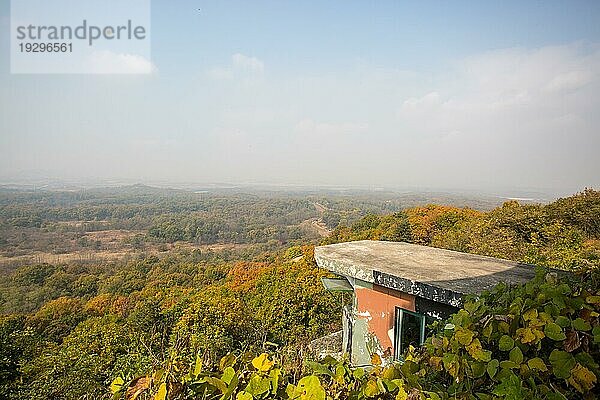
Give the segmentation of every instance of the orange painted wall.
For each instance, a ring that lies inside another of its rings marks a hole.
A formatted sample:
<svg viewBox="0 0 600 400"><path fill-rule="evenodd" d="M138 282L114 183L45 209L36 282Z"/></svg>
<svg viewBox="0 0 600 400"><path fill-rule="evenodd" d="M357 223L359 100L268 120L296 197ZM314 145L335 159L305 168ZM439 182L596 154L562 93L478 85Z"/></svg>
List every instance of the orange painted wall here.
<svg viewBox="0 0 600 400"><path fill-rule="evenodd" d="M356 300L356 309L360 316L368 312L371 318L368 322L369 331L377 336L384 351L389 350L393 355L393 341L388 334L389 329L394 329L395 307L399 307L411 311L415 311L415 297L409 294L404 293L373 285L373 289L363 288L356 288L355 292Z"/></svg>

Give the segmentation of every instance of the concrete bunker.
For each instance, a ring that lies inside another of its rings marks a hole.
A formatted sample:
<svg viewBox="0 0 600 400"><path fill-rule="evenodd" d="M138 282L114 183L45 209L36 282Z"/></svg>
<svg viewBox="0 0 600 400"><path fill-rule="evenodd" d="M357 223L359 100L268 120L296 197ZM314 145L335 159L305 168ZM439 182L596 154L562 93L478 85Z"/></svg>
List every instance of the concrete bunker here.
<svg viewBox="0 0 600 400"><path fill-rule="evenodd" d="M366 240L315 247L315 258L318 265L336 274L337 278L323 280L327 289L352 292L353 301L343 309L342 353L348 353L353 366L370 366L373 355L377 354L386 362L400 359L405 349L410 345L417 346L423 343L427 335L427 326L436 319L445 319L461 307L465 295L478 293L493 288L497 283L518 284L525 283L535 276L534 266L506 260L399 242L370 241Z"/></svg>

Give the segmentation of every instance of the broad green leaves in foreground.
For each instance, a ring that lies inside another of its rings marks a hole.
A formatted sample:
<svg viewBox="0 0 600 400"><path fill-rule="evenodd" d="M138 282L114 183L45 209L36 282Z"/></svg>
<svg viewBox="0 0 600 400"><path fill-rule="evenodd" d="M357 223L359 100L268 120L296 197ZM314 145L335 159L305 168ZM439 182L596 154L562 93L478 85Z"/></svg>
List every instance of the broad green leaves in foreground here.
<svg viewBox="0 0 600 400"><path fill-rule="evenodd" d="M298 377L281 366L279 355L263 353L255 357L245 353L223 357L217 368L198 370L197 363L189 367L191 373L183 376L172 373L168 379L154 382L159 398L163 389L172 388L172 395L167 393L167 398L238 400L271 399L321 400L330 399L479 399L483 400L502 399L512 400L529 399L594 399L599 395L598 380L600 374L598 336L600 332L598 293L575 282L570 285L561 284L556 277L539 275L537 279L521 287L511 288L502 285L478 298L468 300L464 308L439 326L444 327L426 341L425 348L409 350L404 363L384 366L380 360L370 369L352 368L346 363L327 358L321 362L306 362L304 376ZM126 386L122 380L115 380L112 387L125 392Z"/></svg>

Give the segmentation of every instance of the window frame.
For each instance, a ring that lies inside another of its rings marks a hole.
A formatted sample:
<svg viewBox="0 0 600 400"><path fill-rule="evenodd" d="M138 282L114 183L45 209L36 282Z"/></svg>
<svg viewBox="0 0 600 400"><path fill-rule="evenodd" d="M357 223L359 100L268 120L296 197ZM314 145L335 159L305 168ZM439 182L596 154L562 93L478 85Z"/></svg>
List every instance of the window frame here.
<svg viewBox="0 0 600 400"><path fill-rule="evenodd" d="M425 340L426 320L426 315L422 314L412 311L395 306L394 335L394 360L402 360L402 355L404 351L402 342L403 324L403 318L406 313L414 317L417 317L420 321L420 336L419 345L423 344Z"/></svg>

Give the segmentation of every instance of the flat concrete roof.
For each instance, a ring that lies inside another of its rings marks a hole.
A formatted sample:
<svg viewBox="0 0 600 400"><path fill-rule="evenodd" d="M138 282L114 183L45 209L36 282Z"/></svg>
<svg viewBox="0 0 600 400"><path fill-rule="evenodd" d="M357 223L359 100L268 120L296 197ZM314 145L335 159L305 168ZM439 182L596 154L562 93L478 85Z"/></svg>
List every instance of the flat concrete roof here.
<svg viewBox="0 0 600 400"><path fill-rule="evenodd" d="M506 260L464 253L448 250L400 242L371 241L366 240L315 247L315 258L319 266L338 274L383 286L459 307L462 303L462 295L479 293L491 289L498 283L518 284L527 282L535 276L535 270L533 266Z"/></svg>

